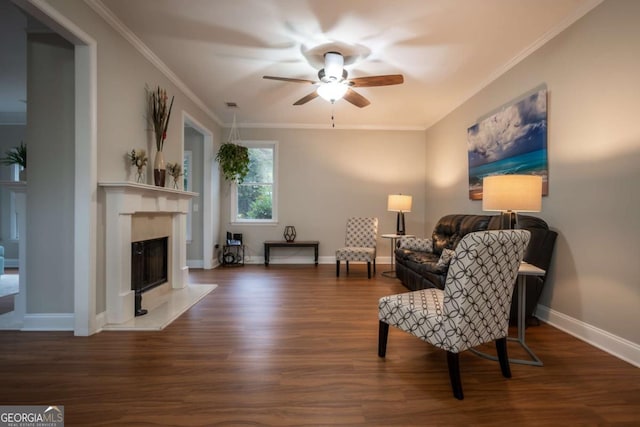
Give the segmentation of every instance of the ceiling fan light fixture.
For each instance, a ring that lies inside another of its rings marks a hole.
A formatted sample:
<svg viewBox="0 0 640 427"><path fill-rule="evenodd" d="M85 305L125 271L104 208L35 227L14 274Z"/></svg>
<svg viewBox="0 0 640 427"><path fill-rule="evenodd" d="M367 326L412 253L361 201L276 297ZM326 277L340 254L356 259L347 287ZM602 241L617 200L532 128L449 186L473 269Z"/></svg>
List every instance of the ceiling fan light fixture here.
<svg viewBox="0 0 640 427"><path fill-rule="evenodd" d="M337 100L341 99L345 94L349 88L347 84L336 82L331 82L320 85L317 90L318 95L327 101L333 103Z"/></svg>
<svg viewBox="0 0 640 427"><path fill-rule="evenodd" d="M341 80L343 73L344 58L340 53L334 52L328 52L324 55L325 63L325 68L324 66L325 76L330 79L338 81Z"/></svg>

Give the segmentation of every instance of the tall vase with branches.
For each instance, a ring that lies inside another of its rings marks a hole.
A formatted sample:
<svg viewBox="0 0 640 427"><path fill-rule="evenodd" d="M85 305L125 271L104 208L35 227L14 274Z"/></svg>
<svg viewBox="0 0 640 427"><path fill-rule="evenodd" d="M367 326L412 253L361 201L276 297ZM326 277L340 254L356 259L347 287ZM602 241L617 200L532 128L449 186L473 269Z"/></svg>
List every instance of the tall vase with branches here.
<svg viewBox="0 0 640 427"><path fill-rule="evenodd" d="M156 144L156 154L154 162L154 185L164 187L165 185L165 177L166 173L163 152L163 146L166 138L169 119L170 119L174 99L173 95L169 104L167 91L157 86L155 90L149 92L149 108Z"/></svg>

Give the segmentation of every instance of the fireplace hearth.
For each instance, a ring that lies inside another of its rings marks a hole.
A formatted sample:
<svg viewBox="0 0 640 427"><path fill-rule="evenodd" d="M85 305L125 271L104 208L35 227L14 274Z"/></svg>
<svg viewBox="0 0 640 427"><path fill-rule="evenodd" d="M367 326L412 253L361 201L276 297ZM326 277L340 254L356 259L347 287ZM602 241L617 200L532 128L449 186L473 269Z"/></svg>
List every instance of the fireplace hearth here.
<svg viewBox="0 0 640 427"><path fill-rule="evenodd" d="M134 310L135 316L140 316L146 314L148 310L142 309L142 294L147 291L168 281L168 237L162 237L160 238L150 239L131 243L131 290L135 291Z"/></svg>

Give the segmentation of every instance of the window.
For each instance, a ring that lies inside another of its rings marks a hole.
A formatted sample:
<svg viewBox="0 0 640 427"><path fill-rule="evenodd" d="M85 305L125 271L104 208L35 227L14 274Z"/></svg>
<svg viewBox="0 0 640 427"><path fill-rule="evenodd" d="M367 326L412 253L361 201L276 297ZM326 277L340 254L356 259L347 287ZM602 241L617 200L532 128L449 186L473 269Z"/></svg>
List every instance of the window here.
<svg viewBox="0 0 640 427"><path fill-rule="evenodd" d="M10 194L10 213L11 211L10 220L10 238L13 240L18 241L20 237L19 234L19 230L18 215L16 207L15 193L12 191ZM11 164L11 180L16 181L20 181L20 173L23 169L20 165L16 164Z"/></svg>
<svg viewBox="0 0 640 427"><path fill-rule="evenodd" d="M18 215L16 207L15 192L11 191L10 196L10 213L11 211L10 220L10 238L17 241L20 237L19 234L19 230Z"/></svg>
<svg viewBox="0 0 640 427"><path fill-rule="evenodd" d="M184 151L183 168L183 189L186 191L192 191L192 170L191 166L192 162L192 151L188 150ZM190 197L188 210L186 218L186 239L189 244L192 240L192 227L193 205L193 199Z"/></svg>
<svg viewBox="0 0 640 427"><path fill-rule="evenodd" d="M20 171L24 170L23 169L22 166L19 165L14 163L14 164L11 165L11 180L14 181L19 181L20 179Z"/></svg>
<svg viewBox="0 0 640 427"><path fill-rule="evenodd" d="M232 222L245 223L277 223L277 200L276 193L277 171L277 143L272 141L245 141L240 143L248 148L250 161L249 171L242 184L233 185L232 208Z"/></svg>

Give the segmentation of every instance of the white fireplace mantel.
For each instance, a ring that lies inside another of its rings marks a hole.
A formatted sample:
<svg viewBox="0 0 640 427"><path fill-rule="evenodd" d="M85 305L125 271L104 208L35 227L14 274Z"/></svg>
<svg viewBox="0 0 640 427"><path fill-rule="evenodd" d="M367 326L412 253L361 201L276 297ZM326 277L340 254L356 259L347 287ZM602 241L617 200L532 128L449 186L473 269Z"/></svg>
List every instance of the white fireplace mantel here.
<svg viewBox="0 0 640 427"><path fill-rule="evenodd" d="M188 268L186 264L186 217L189 207L189 202L198 193L129 182L98 182L99 186L105 191L105 250L106 310L106 322L112 324L124 323L134 318L134 293L131 289L131 266L132 214L149 213L170 214L172 234L170 239L171 253L169 270L170 274L169 281L172 289L183 289L188 281Z"/></svg>

